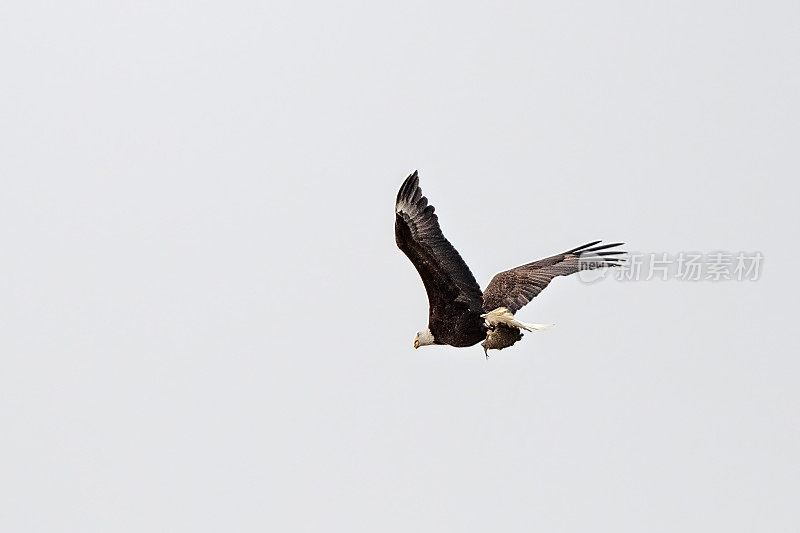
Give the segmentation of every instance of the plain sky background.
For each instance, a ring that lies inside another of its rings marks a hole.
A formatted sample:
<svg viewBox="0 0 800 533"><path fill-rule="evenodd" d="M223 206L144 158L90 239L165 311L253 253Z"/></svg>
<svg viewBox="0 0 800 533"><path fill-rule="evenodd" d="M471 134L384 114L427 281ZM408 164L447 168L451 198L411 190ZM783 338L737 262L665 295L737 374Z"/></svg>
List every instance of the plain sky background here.
<svg viewBox="0 0 800 533"><path fill-rule="evenodd" d="M797 339L798 187L800 8L796 2L240 2L4 2L0 10L0 169L0 530L5 531L303 531L794 532L800 521L800 347ZM588 285L574 277L558 279L518 316L557 325L485 360L481 347L411 349L415 332L427 326L427 298L415 271L393 242L393 202L399 184L415 167L448 235L484 286L495 272L597 239L622 240L638 251L761 251L766 259L758 282L604 282Z"/></svg>

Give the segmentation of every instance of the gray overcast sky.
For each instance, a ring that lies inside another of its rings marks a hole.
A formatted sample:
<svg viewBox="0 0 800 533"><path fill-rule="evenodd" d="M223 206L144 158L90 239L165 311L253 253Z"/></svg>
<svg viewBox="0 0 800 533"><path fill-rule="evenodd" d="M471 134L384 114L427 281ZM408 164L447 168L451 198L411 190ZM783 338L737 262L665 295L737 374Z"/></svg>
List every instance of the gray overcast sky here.
<svg viewBox="0 0 800 533"><path fill-rule="evenodd" d="M0 528L4 531L556 531L577 532L796 531L800 512L797 307L798 167L798 2L272 2L8 2L0 8L2 207L0 211ZM638 251L762 251L766 260L758 282L599 282L560 278L518 315L524 320L557 324L486 360L480 347L411 349L414 333L426 326L427 300L417 274L393 242L393 200L403 178L416 167L449 239L459 248L483 287L497 271L596 239L623 240Z"/></svg>

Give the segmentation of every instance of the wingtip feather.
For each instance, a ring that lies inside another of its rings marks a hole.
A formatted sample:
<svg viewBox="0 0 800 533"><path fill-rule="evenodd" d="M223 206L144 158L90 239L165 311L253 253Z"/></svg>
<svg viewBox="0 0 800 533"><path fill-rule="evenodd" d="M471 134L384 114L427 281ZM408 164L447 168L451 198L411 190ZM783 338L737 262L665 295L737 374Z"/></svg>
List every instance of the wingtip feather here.
<svg viewBox="0 0 800 533"><path fill-rule="evenodd" d="M601 241L596 242L598 243L594 243L588 248L583 247L579 250L581 254L588 253L594 253L611 248L623 245L624 243L620 242L598 245L600 246L594 246Z"/></svg>
<svg viewBox="0 0 800 533"><path fill-rule="evenodd" d="M402 202L400 201L410 201L418 187L419 181L418 171L416 170L406 178L399 189L396 200L396 206Z"/></svg>
<svg viewBox="0 0 800 533"><path fill-rule="evenodd" d="M565 253L574 253L585 249L600 243L601 242L603 242L601 240L598 240L591 242L577 247Z"/></svg>

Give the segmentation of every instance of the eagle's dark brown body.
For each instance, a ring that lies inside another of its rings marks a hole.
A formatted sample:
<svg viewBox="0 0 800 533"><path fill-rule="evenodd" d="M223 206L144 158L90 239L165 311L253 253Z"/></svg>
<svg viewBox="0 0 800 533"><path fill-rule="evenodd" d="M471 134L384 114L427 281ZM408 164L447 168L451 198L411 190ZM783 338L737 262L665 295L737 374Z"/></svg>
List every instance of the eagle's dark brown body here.
<svg viewBox="0 0 800 533"><path fill-rule="evenodd" d="M437 344L444 344L456 347L467 347L472 346L484 340L487 334L487 329L482 318L478 315L465 309L463 312L450 315L449 319L447 315L441 317L431 316L429 322L429 328L433 334Z"/></svg>

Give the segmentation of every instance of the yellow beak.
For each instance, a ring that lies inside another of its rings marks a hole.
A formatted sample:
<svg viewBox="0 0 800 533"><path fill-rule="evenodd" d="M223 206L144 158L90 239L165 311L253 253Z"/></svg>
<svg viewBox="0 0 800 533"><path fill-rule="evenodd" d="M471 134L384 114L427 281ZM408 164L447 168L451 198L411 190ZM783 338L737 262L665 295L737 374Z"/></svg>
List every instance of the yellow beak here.
<svg viewBox="0 0 800 533"><path fill-rule="evenodd" d="M415 338L414 341L414 348L417 349L419 348L419 342L418 338Z"/></svg>

